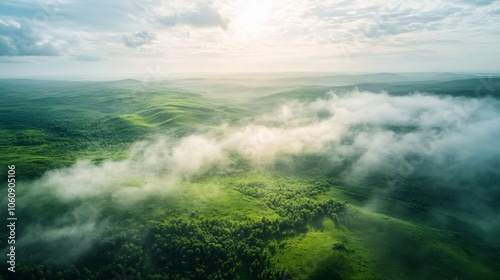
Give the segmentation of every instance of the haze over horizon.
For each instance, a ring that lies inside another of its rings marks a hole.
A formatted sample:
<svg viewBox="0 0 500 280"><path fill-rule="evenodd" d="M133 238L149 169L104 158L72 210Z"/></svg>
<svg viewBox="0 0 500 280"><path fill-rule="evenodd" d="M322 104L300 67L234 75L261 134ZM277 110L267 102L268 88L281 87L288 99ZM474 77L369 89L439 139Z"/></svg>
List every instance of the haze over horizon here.
<svg viewBox="0 0 500 280"><path fill-rule="evenodd" d="M171 73L314 72L465 72L499 73L500 69L494 57L498 57L498 51L494 46L500 43L498 28L500 12L500 1L487 0L473 1L422 1L418 3L395 1L304 1L296 2L288 0L272 1L235 0L231 1L154 1L76 1L72 0L22 1L5 0L0 3L0 78L69 76L100 77L108 75L127 77Z"/></svg>

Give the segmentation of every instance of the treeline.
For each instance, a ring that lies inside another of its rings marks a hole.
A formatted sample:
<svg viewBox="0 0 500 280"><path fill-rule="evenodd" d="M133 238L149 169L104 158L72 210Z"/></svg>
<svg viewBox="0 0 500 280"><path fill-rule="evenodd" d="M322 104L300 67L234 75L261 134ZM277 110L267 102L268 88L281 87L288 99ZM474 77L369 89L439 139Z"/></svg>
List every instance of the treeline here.
<svg viewBox="0 0 500 280"><path fill-rule="evenodd" d="M282 218L275 221L275 226L279 225L280 230L284 228L293 231L304 229L308 222L325 216L333 219L336 224L338 224L338 213L342 212L345 208L345 204L329 199L325 201L317 201L317 195L326 192L330 187L332 183L323 179L318 179L303 183L305 186L297 187L290 187L281 182L274 188L266 185L265 183L254 182L245 184L238 184L235 188L243 194L257 199L276 212Z"/></svg>
<svg viewBox="0 0 500 280"><path fill-rule="evenodd" d="M270 259L275 254L281 240L307 230L307 225L315 219L332 218L337 223L346 206L331 199L320 201L314 198L328 189L330 183L318 181L301 187L288 187L284 184L270 187L262 183L240 184L234 187L242 193L255 198L277 212L280 217L273 219L263 217L257 221L247 218L238 221L226 219L210 218L198 218L186 219L174 217L159 221L151 221L141 225L132 225L128 228L117 225L100 236L96 237L96 244L93 249L72 266L59 266L54 264L32 265L26 260L19 264L16 274L16 279L130 279L172 279L176 280L195 279L284 279L285 272L272 267Z"/></svg>
<svg viewBox="0 0 500 280"><path fill-rule="evenodd" d="M239 279L243 277L249 279L282 279L282 272L272 269L270 263L271 253L267 247L267 243L264 239L265 235L263 230L266 226L261 222L253 222L237 223L227 220L209 220L189 221L181 219L176 219L164 224L157 223L153 228L152 235L152 254L158 257L153 261L159 271L149 279Z"/></svg>

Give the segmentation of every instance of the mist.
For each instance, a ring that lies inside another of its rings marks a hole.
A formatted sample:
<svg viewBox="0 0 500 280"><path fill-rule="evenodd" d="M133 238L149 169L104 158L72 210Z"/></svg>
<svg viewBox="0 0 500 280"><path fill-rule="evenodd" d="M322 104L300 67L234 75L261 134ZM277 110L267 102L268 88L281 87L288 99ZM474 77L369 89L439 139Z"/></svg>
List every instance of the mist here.
<svg viewBox="0 0 500 280"><path fill-rule="evenodd" d="M450 209L445 201L442 208L437 204L428 208L431 218L446 225L452 217L472 224L487 237L497 231L500 224L495 198L500 197L498 185L500 181L500 146L496 144L500 136L500 102L492 97L474 98L439 96L418 92L404 96L392 96L386 92L355 91L345 93L328 92L327 97L308 102L297 100L283 103L264 114L241 120L239 125L222 124L207 132L197 133L178 139L165 133L156 137L157 141L142 141L133 145L126 160L108 161L96 164L84 159L69 167L50 171L32 182L20 182L20 188L29 189L19 200L29 209L45 209L50 203L67 210L63 213L55 214L50 223L40 218L30 224L19 242L22 246L64 239L73 241L60 244L58 250L68 250L77 239L80 246L74 250L75 256L91 247L89 233L97 234L110 222L102 215L110 208L122 209L142 202L149 197L168 197L182 187L181 182L190 180L196 175L211 170L214 166L221 170L230 165L234 154L243 155L256 169L275 170L279 166L293 172L301 158L312 155L321 160L321 165L309 171L340 178L347 187L369 186L374 188L372 197L362 203L374 212L392 205L380 198L411 190L414 178L425 179L429 184L419 187L420 195L431 196L438 192L449 193L456 208ZM367 184L372 177L378 178L377 184Z"/></svg>

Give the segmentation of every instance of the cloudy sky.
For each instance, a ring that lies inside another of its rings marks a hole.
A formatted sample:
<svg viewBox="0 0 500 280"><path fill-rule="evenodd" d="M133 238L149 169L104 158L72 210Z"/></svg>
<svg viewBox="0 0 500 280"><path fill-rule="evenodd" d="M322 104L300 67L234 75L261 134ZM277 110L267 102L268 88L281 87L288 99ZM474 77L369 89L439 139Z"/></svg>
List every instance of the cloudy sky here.
<svg viewBox="0 0 500 280"><path fill-rule="evenodd" d="M91 0L1 0L0 5L0 77L25 76L58 76L62 75L89 76L121 75L125 76L187 72L243 72L266 71L331 72L464 71L499 72L500 18L500 1L490 0L377 1L359 0L348 1L286 0L168 1L146 0L103 1Z"/></svg>

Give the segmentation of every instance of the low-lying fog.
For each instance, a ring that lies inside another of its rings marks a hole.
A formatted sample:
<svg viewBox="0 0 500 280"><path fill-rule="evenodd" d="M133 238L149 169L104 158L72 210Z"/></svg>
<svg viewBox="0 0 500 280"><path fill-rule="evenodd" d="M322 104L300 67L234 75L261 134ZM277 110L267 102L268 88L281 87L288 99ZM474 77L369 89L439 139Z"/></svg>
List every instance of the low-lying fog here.
<svg viewBox="0 0 500 280"><path fill-rule="evenodd" d="M432 183L425 187L460 195L456 209L447 212L469 223L486 234L497 231L500 225L499 210L494 200L500 196L500 102L493 98L464 98L416 93L405 96L393 96L383 93L353 91L349 93L329 93L327 98L321 98L311 102L289 101L274 108L272 112L243 121L241 126L221 125L211 131L178 139L161 134L157 141L136 143L127 159L96 164L86 161L80 161L70 167L51 171L33 182L20 184L20 188L30 189L25 195L19 195L20 206L36 209L46 199L55 199L72 205L65 214L52 218L52 222L29 225L19 243L25 245L41 239L54 241L62 237L79 236L83 251L85 236L97 230L97 219L105 205L137 203L150 196L167 195L178 187L178 183L214 165L222 166L230 164L231 154L238 153L251 160L256 168L272 167L277 161L293 168L294 163L291 159L306 155L315 155L323 159L325 172L334 171L333 175L355 186L376 175L387 181L379 187L388 192L411 186L404 182L422 176ZM376 196L365 205L376 210ZM435 205L436 210L448 211Z"/></svg>

